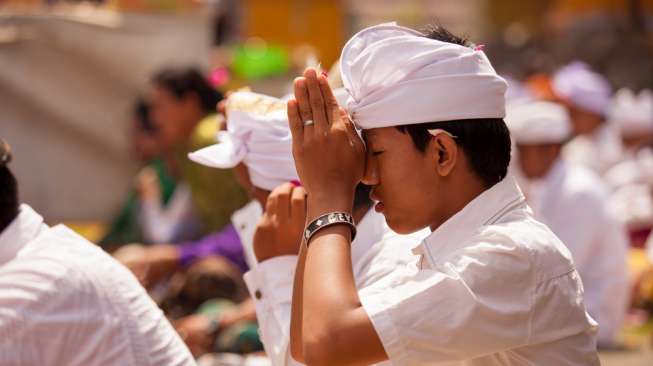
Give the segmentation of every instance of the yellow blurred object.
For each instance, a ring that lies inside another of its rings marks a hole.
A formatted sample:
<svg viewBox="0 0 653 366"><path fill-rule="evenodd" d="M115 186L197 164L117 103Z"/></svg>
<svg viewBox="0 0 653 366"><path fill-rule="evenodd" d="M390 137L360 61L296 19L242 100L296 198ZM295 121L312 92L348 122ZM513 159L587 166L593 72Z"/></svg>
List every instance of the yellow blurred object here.
<svg viewBox="0 0 653 366"><path fill-rule="evenodd" d="M71 229L86 239L90 241L95 244L105 235L107 228L106 223L95 221L73 221L71 222L65 222L64 224Z"/></svg>

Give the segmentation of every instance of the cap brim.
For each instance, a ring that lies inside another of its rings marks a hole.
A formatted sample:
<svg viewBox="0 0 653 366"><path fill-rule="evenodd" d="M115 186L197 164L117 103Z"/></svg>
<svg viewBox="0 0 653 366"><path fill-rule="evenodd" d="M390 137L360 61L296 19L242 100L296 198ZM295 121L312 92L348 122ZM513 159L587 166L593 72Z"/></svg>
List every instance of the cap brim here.
<svg viewBox="0 0 653 366"><path fill-rule="evenodd" d="M189 159L195 162L209 167L225 169L229 169L234 167L239 164L242 159L236 155L234 148L232 143L226 141L221 143L209 146L188 154Z"/></svg>

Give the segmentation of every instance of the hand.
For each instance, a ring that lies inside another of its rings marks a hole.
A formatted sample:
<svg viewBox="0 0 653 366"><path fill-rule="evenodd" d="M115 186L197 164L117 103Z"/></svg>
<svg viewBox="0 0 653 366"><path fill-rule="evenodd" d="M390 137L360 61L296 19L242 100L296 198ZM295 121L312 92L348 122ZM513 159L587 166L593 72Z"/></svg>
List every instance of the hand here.
<svg viewBox="0 0 653 366"><path fill-rule="evenodd" d="M314 69L308 68L302 77L295 79L294 86L295 100L290 100L287 105L290 128L293 136L293 153L299 176L308 194L310 218L331 211L351 211L355 187L363 176L365 160L365 147L349 117L338 105L325 77L317 74ZM306 120L314 120L314 125L304 126Z"/></svg>
<svg viewBox="0 0 653 366"><path fill-rule="evenodd" d="M141 170L137 176L136 187L139 197L143 201L153 202L158 203L161 199L161 189L159 185L158 177L156 171L150 167L146 167Z"/></svg>
<svg viewBox="0 0 653 366"><path fill-rule="evenodd" d="M214 340L215 342L215 329L212 329L212 324L211 319L207 316L199 314L184 317L174 322L174 326L182 339L186 344L195 358L212 351Z"/></svg>
<svg viewBox="0 0 653 366"><path fill-rule="evenodd" d="M161 280L175 271L178 263L178 256L176 248L171 245L157 245L150 247L145 247L141 245L128 245L118 250L113 254L115 258L133 272L136 277L139 281L146 289L150 289Z"/></svg>
<svg viewBox="0 0 653 366"><path fill-rule="evenodd" d="M301 187L297 187L290 183L286 183L276 188L268 197L265 211L256 228L253 244L256 257L259 262L274 257L285 255L297 255L302 239L302 235L306 220L306 191Z"/></svg>

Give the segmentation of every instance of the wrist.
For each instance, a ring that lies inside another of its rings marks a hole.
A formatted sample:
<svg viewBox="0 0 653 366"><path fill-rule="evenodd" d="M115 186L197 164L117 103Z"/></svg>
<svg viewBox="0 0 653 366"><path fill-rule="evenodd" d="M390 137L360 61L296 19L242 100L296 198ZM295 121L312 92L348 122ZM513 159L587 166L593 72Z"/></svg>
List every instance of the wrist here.
<svg viewBox="0 0 653 366"><path fill-rule="evenodd" d="M314 220L320 216L328 213L337 212L343 212L351 214L353 209L353 201L354 193L352 189L352 192L329 193L309 194L307 200L307 222Z"/></svg>

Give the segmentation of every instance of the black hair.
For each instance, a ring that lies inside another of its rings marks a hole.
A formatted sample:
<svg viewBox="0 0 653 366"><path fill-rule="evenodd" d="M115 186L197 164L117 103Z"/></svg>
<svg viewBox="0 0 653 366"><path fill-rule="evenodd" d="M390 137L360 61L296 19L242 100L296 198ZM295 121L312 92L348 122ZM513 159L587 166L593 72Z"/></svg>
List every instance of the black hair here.
<svg viewBox="0 0 653 366"><path fill-rule="evenodd" d="M432 137L428 131L430 129L441 129L453 135L457 144L467 156L473 171L484 183L488 188L499 182L507 175L507 171L510 160L511 144L509 131L503 119L497 118L489 119L473 119L435 122L397 126L398 130L404 133L408 133L419 151L424 152ZM467 39L454 35L443 27L438 25L427 28L424 32L424 37L468 47L474 46Z"/></svg>
<svg viewBox="0 0 653 366"><path fill-rule="evenodd" d="M359 183L356 187L355 191L353 208L356 209L364 207L370 208L373 202L370 198L371 186L363 184L364 183Z"/></svg>
<svg viewBox="0 0 653 366"><path fill-rule="evenodd" d="M153 77L152 82L156 85L162 87L168 91L178 99L188 96L190 94L195 94L198 98L200 102L202 110L206 113L214 111L218 102L223 99L222 93L211 86L209 82L197 68L171 68L160 71Z"/></svg>
<svg viewBox="0 0 653 366"><path fill-rule="evenodd" d="M138 98L134 105L133 110L133 115L138 128L144 132L148 134L156 134L156 127L151 119L150 114L150 105L146 102L144 98Z"/></svg>
<svg viewBox="0 0 653 366"><path fill-rule="evenodd" d="M19 209L17 181L7 166L0 164L0 233L17 217Z"/></svg>

